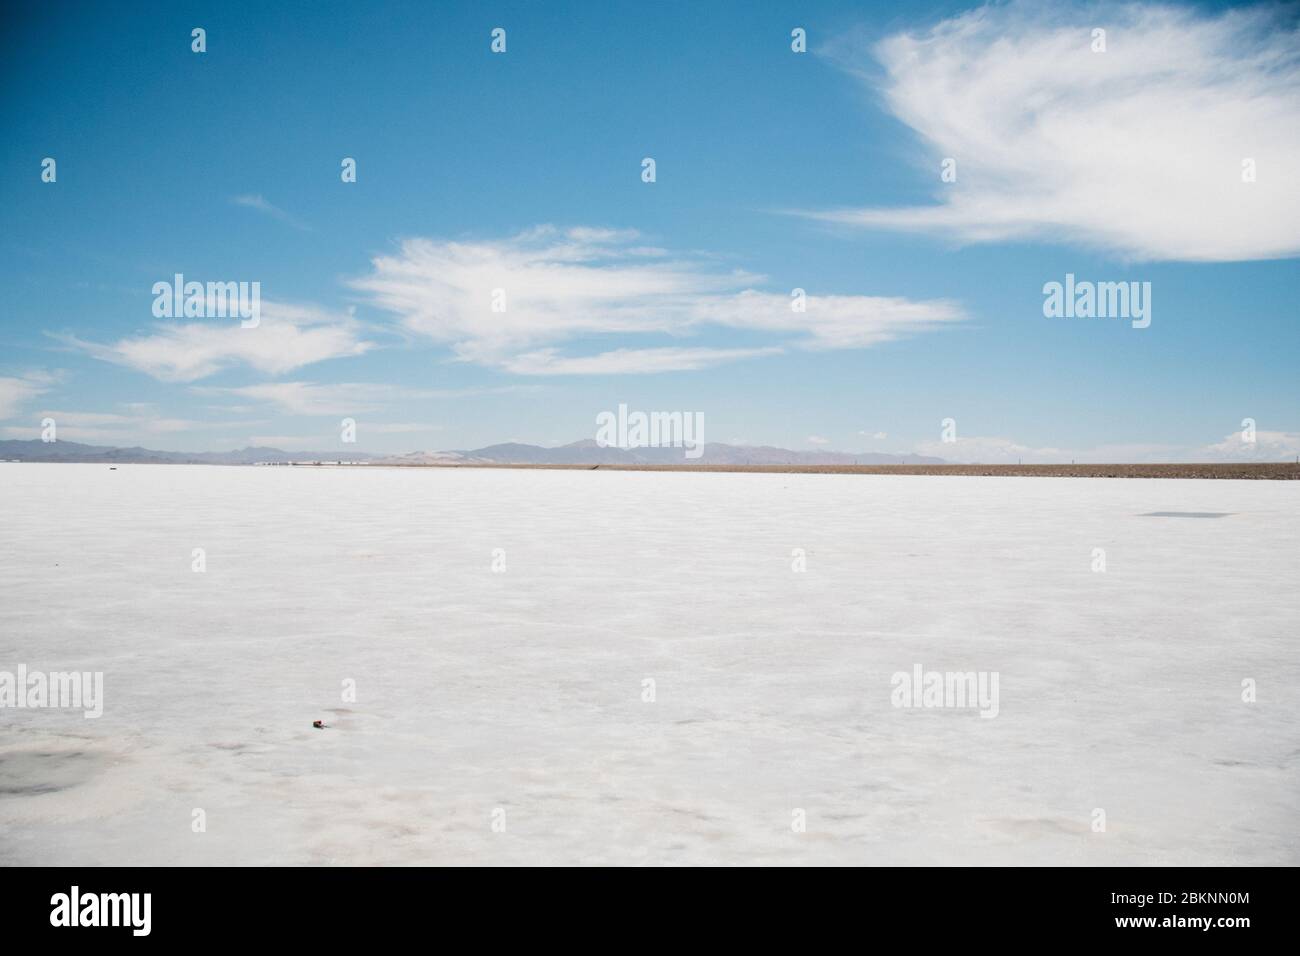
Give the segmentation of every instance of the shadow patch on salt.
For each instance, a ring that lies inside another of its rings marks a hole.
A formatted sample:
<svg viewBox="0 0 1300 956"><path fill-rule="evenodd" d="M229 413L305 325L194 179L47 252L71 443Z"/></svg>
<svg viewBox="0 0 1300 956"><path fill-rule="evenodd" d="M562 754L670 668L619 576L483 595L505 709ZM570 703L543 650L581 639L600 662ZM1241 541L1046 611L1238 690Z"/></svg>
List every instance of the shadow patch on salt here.
<svg viewBox="0 0 1300 956"><path fill-rule="evenodd" d="M1026 839L1034 840L1054 836L1075 836L1087 833L1089 829L1078 821L1061 818L1039 817L1041 818L999 818L986 820L993 828L1017 840Z"/></svg>
<svg viewBox="0 0 1300 956"><path fill-rule="evenodd" d="M1141 514L1140 516L1168 517L1187 518L1219 518L1232 515L1236 513L1198 512L1163 512L1153 512Z"/></svg>
<svg viewBox="0 0 1300 956"><path fill-rule="evenodd" d="M80 750L58 751L42 750L8 751L0 756L0 797L17 796L33 796L59 792L85 783L102 763L102 757Z"/></svg>

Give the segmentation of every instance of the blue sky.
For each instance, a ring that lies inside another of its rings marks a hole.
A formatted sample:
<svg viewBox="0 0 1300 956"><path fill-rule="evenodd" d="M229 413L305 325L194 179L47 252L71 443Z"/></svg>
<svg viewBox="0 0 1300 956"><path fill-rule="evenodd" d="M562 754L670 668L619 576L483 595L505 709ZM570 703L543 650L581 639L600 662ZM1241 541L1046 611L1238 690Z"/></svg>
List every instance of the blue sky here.
<svg viewBox="0 0 1300 956"><path fill-rule="evenodd" d="M703 412L707 440L855 451L921 452L958 460L1280 458L1300 453L1297 304L1300 287L1300 77L1295 8L821 3L541 4L195 4L29 5L0 37L0 201L4 222L0 278L9 305L0 321L0 438L35 438L49 415L64 439L190 451L264 444L315 450L339 449L340 418L355 418L360 452L471 448L509 439L547 444L593 437L597 413L617 407ZM224 318L156 319L151 286L178 272L195 281L260 281L264 318L255 330ZM1082 280L1151 282L1152 323L1044 317L1042 286L1069 273ZM941 420L956 419L958 443L940 444ZM1258 423L1253 446L1236 437L1246 417ZM340 181L342 158L356 158L357 182ZM493 27L506 29L506 53L490 52ZM941 182L940 162L956 158L957 182ZM793 28L806 29L808 53L791 51ZM191 52L192 28L205 28L207 52ZM789 308L794 287L808 292L805 314ZM488 308L493 288L505 289L506 313ZM56 182L41 181L43 158L57 160ZM655 159L656 182L642 182L642 158ZM1091 50L1093 28L1106 28L1106 51ZM1241 181L1247 156L1258 179Z"/></svg>

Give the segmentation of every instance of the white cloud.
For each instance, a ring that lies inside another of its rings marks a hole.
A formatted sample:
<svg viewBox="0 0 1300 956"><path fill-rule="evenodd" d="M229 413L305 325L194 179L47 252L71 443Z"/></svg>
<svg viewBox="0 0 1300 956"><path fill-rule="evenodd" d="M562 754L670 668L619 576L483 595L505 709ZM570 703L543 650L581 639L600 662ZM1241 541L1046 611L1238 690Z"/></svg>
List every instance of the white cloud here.
<svg viewBox="0 0 1300 956"><path fill-rule="evenodd" d="M830 440L824 437L813 435L815 436L810 436L806 439L808 443L816 445L826 445L830 444Z"/></svg>
<svg viewBox="0 0 1300 956"><path fill-rule="evenodd" d="M965 317L953 302L860 296L807 296L805 312L795 312L788 293L764 292L751 288L764 278L741 271L721 272L705 255L671 256L659 249L636 245L637 233L583 227L564 231L542 225L507 239L462 242L412 238L401 243L395 255L376 257L370 273L350 283L371 296L377 306L396 315L407 330L451 347L457 358L526 375L631 373L697 369L795 348L822 349L864 348L905 334L928 330ZM680 338L710 327L736 329L770 336L776 341L740 348L684 347L623 347L587 355L562 353L560 344L592 336L662 335ZM504 295L505 311L493 310L494 296Z"/></svg>
<svg viewBox="0 0 1300 956"><path fill-rule="evenodd" d="M55 337L101 360L133 368L164 382L191 382L207 377L224 369L241 363L273 376L328 359L360 355L374 346L361 338L361 324L348 315L330 313L315 307L262 301L260 325L243 329L238 319L211 319L186 323L158 323L151 334L119 340L111 345L88 342L69 335Z"/></svg>
<svg viewBox="0 0 1300 956"><path fill-rule="evenodd" d="M961 437L956 442L926 441L915 445L915 454L942 458L952 462L989 464L1044 463L1057 463L1080 459L1069 451L1051 447L1031 447L1003 437Z"/></svg>
<svg viewBox="0 0 1300 956"><path fill-rule="evenodd" d="M34 371L19 376L9 377L0 377L0 419L14 418L30 400L48 391L57 380L56 376L40 371Z"/></svg>
<svg viewBox="0 0 1300 956"><path fill-rule="evenodd" d="M34 439L41 437L41 427L36 422L47 417L55 420L59 440L122 446L134 445L164 436L183 434L199 430L250 426L262 423L255 420L238 422L193 420L162 415L155 406L147 403L123 403L117 406L121 411L106 412L57 409L42 409L31 425L3 427L0 434L7 438Z"/></svg>
<svg viewBox="0 0 1300 956"><path fill-rule="evenodd" d="M254 447L270 447L286 451L301 452L311 452L332 460L346 460L350 458L377 454L377 449L370 443L374 435L411 435L422 434L432 438L443 426L425 423L377 423L362 419L357 421L356 436L357 445L339 445L339 430L331 426L319 434L297 435L262 434L249 435L244 441Z"/></svg>
<svg viewBox="0 0 1300 956"><path fill-rule="evenodd" d="M201 394L224 394L269 403L287 413L308 416L357 414L377 410L402 393L396 387L380 384L354 383L320 384L309 382L289 381L230 388L195 388Z"/></svg>
<svg viewBox="0 0 1300 956"><path fill-rule="evenodd" d="M324 446L337 444L339 436L335 433L325 436L293 436L271 435L251 435L246 439L248 446L256 448L272 448L285 451L320 451ZM338 458L347 458L347 452L338 451Z"/></svg>
<svg viewBox="0 0 1300 956"><path fill-rule="evenodd" d="M1300 433L1257 431L1255 443L1244 442L1240 432L1228 435L1222 441L1208 445L1179 445L1167 443L1114 443L1086 448L1066 448L1028 445L1008 438L985 436L959 437L956 442L928 441L918 443L914 449L916 454L938 457L957 463L999 464L1034 463L1059 464L1068 462L1113 464L1124 463L1289 461L1300 455Z"/></svg>
<svg viewBox="0 0 1300 956"><path fill-rule="evenodd" d="M166 432L183 431L198 427L203 427L201 423L191 420L159 417L137 412L128 414L61 410L50 409L42 411L41 415L55 419L61 429L67 426L83 428L103 427L130 428L141 428L154 432Z"/></svg>
<svg viewBox="0 0 1300 956"><path fill-rule="evenodd" d="M1300 433L1256 430L1254 443L1245 441L1241 432L1230 434L1221 441L1202 448L1204 461L1294 461L1300 453Z"/></svg>
<svg viewBox="0 0 1300 956"><path fill-rule="evenodd" d="M1054 6L1013 5L987 7L944 21L924 34L891 36L874 50L887 75L883 94L885 106L919 135L936 182L937 204L920 207L847 209L809 215L857 226L930 232L967 242L1025 239L1079 242L1140 260L1228 261L1300 255L1300 93L1300 28L1279 9L1259 7L1208 14L1189 8L1150 5ZM957 160L957 182L939 185L940 161L948 156ZM1092 52L1092 28L1106 28L1106 52ZM1242 161L1249 157L1256 162L1257 182L1242 183Z"/></svg>
<svg viewBox="0 0 1300 956"><path fill-rule="evenodd" d="M287 413L306 416L351 415L377 411L393 403L427 399L454 399L539 390L537 386L511 386L487 388L449 389L414 389L380 383L341 383L325 384L302 381L286 381L235 387L194 386L192 390L199 394L211 396L230 396L269 404Z"/></svg>
<svg viewBox="0 0 1300 956"><path fill-rule="evenodd" d="M780 348L732 349L698 348L620 349L589 356L563 357L554 349L546 349L505 358L500 363L505 370L519 374L534 375L605 374L639 374L702 369L731 361L779 353Z"/></svg>
<svg viewBox="0 0 1300 956"><path fill-rule="evenodd" d="M310 231L310 227L303 223L291 214L269 202L261 194L236 196L232 201L237 205L253 209L287 224L302 231Z"/></svg>
<svg viewBox="0 0 1300 956"><path fill-rule="evenodd" d="M317 435L249 435L246 440L249 445L256 447L271 447L289 451L308 451L326 454L332 459L348 459L350 451L339 447L339 435L337 430L330 430ZM357 425L358 440L364 443L367 436L374 434L398 434L431 433L441 430L441 426L422 423L372 423L360 420ZM351 451L365 450L369 454L373 454L375 450L359 445Z"/></svg>
<svg viewBox="0 0 1300 956"><path fill-rule="evenodd" d="M904 298L849 295L809 295L806 299L806 313L793 312L789 295L747 290L734 295L703 298L694 305L695 320L740 329L792 334L803 333L803 337L791 342L798 347L812 350L861 349L895 339L904 334L933 330L945 323L961 321L965 316L956 304L947 300L912 301Z"/></svg>
<svg viewBox="0 0 1300 956"><path fill-rule="evenodd" d="M400 434L429 432L442 430L443 426L425 423L372 423L366 422L364 426L365 430L381 434Z"/></svg>

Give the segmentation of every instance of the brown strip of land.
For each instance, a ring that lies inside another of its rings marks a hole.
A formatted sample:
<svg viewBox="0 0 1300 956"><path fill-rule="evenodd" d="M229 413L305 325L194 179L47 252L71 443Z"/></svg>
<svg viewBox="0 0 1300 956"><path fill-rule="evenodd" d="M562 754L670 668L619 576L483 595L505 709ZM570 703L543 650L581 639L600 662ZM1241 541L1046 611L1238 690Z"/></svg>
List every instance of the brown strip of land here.
<svg viewBox="0 0 1300 956"><path fill-rule="evenodd" d="M1275 463L1198 463L1182 464L972 465L953 464L937 465L724 465L528 464L490 463L395 465L391 467L512 468L520 469L632 471L896 475L939 475L1025 477L1254 479L1277 480L1300 480L1300 462Z"/></svg>

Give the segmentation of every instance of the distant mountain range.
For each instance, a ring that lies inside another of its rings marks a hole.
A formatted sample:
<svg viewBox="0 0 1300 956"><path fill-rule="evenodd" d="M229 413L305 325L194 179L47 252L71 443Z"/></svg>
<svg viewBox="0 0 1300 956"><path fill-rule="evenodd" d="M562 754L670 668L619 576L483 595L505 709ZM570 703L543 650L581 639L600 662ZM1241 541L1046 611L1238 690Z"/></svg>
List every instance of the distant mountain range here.
<svg viewBox="0 0 1300 956"><path fill-rule="evenodd" d="M602 446L590 438L561 446L546 447L517 443L506 443L465 451L419 452L377 460L385 464L495 464L722 465L763 465L942 464L943 459L912 455L892 455L876 453L853 454L829 451L798 451L768 446L740 446L721 443L704 443L701 456L692 459L685 456L685 449L678 447L653 447L623 448Z"/></svg>
<svg viewBox="0 0 1300 956"><path fill-rule="evenodd" d="M252 447L226 452L169 452L136 447L125 448L60 441L47 443L37 440L0 440L0 460L38 462L125 463L190 463L234 465L353 462L393 465L550 464L563 465L667 465L813 465L944 464L944 459L921 456L872 453L854 454L826 451L797 451L767 446L741 446L707 442L700 457L688 460L682 448L647 447L627 449L599 446L594 440L588 439L554 448L518 443L504 443L471 450L417 452L393 457L342 451L287 452L276 448Z"/></svg>
<svg viewBox="0 0 1300 956"><path fill-rule="evenodd" d="M68 441L45 442L38 440L0 440L0 460L8 461L90 463L172 463L233 464L284 463L302 461L370 460L376 456L334 452L289 452L267 447L252 447L226 452L173 452L134 447L97 446Z"/></svg>

